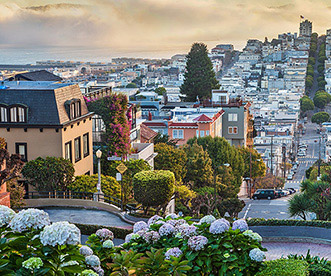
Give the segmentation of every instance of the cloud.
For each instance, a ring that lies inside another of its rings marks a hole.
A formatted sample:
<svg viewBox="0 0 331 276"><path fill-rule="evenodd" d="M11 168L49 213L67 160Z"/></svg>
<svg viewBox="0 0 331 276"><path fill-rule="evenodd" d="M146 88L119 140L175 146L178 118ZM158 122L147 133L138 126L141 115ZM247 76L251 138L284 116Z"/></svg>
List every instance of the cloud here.
<svg viewBox="0 0 331 276"><path fill-rule="evenodd" d="M192 43L196 41L206 42L210 48L217 43L233 43L238 47L242 47L249 38L263 39L267 36L271 38L282 32L297 32L300 13L313 21L313 28L321 33L330 27L330 11L325 0L280 0L276 6L275 1L269 0L262 1L258 0L157 0L74 0L61 2L54 0L13 0L9 3L0 5L0 44L25 47L30 46L46 47L53 46L63 46L106 47L112 50L121 51L167 51L180 52L187 51Z"/></svg>

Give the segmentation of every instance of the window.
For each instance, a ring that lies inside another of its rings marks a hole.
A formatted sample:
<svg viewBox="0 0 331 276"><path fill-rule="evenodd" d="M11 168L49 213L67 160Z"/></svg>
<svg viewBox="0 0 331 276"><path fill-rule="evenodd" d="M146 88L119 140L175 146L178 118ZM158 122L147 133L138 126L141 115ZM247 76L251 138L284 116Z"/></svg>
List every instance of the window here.
<svg viewBox="0 0 331 276"><path fill-rule="evenodd" d="M209 136L210 135L210 131L208 130L206 130L206 136Z"/></svg>
<svg viewBox="0 0 331 276"><path fill-rule="evenodd" d="M75 102L75 118L80 117L81 115L81 105L80 101L76 101L78 102Z"/></svg>
<svg viewBox="0 0 331 276"><path fill-rule="evenodd" d="M25 122L25 109L22 107L17 107L18 113L18 122Z"/></svg>
<svg viewBox="0 0 331 276"><path fill-rule="evenodd" d="M196 137L199 137L199 130L196 130Z"/></svg>
<svg viewBox="0 0 331 276"><path fill-rule="evenodd" d="M179 139L183 139L184 137L184 131L182 130L173 130L173 138Z"/></svg>
<svg viewBox="0 0 331 276"><path fill-rule="evenodd" d="M15 144L16 148L16 154L19 154L21 156L21 160L25 162L27 162L27 143L17 143Z"/></svg>
<svg viewBox="0 0 331 276"><path fill-rule="evenodd" d="M71 120L72 120L81 116L81 103L79 99L73 99L65 102L65 107L67 112L70 119Z"/></svg>
<svg viewBox="0 0 331 276"><path fill-rule="evenodd" d="M10 110L10 121L13 122L17 122L17 108L15 107L11 107Z"/></svg>
<svg viewBox="0 0 331 276"><path fill-rule="evenodd" d="M83 135L83 156L85 157L89 155L89 133L87 133Z"/></svg>
<svg viewBox="0 0 331 276"><path fill-rule="evenodd" d="M238 132L238 128L236 127L228 127L228 134L237 134Z"/></svg>
<svg viewBox="0 0 331 276"><path fill-rule="evenodd" d="M237 127L233 127L233 133L236 134L238 133L238 128Z"/></svg>
<svg viewBox="0 0 331 276"><path fill-rule="evenodd" d="M3 106L1 106L0 109L0 122L8 122L7 113L7 108Z"/></svg>
<svg viewBox="0 0 331 276"><path fill-rule="evenodd" d="M200 131L200 137L204 137L204 131Z"/></svg>
<svg viewBox="0 0 331 276"><path fill-rule="evenodd" d="M72 163L72 145L71 140L69 143L68 141L65 145L65 159L70 160Z"/></svg>
<svg viewBox="0 0 331 276"><path fill-rule="evenodd" d="M81 139L82 138L79 137L75 138L74 143L75 161L75 162L79 162L77 161L81 160Z"/></svg>
<svg viewBox="0 0 331 276"><path fill-rule="evenodd" d="M238 114L234 113L229 113L228 116L228 121L238 121Z"/></svg>

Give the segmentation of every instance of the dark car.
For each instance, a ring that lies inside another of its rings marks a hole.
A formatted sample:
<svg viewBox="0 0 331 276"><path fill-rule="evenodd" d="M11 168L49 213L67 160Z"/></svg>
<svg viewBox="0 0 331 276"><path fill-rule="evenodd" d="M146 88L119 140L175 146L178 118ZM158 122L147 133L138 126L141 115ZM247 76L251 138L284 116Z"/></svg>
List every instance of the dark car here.
<svg viewBox="0 0 331 276"><path fill-rule="evenodd" d="M253 199L274 199L278 197L278 196L275 190L271 189L258 189L253 195Z"/></svg>

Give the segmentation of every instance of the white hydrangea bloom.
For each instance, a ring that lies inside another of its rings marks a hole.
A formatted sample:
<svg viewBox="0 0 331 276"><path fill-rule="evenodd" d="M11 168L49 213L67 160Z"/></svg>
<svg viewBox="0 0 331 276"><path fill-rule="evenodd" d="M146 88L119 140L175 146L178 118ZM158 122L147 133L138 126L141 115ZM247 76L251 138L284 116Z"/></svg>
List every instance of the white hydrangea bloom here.
<svg viewBox="0 0 331 276"><path fill-rule="evenodd" d="M215 220L215 221L211 223L209 230L210 233L215 234L219 234L224 232L228 230L229 230L229 225L225 223L222 219L218 219L220 220Z"/></svg>
<svg viewBox="0 0 331 276"><path fill-rule="evenodd" d="M229 229L230 227L231 226L229 221L227 219L223 218L219 219L216 220L221 221L228 225Z"/></svg>
<svg viewBox="0 0 331 276"><path fill-rule="evenodd" d="M168 249L166 253L165 254L165 259L170 260L171 258L171 256L179 258L177 257L179 257L184 253L177 247L174 248L172 248Z"/></svg>
<svg viewBox="0 0 331 276"><path fill-rule="evenodd" d="M41 229L50 224L50 220L48 214L42 210L30 208L31 209L27 209L23 210L16 214L9 224L9 227L14 231L20 232L31 229L31 228L36 229Z"/></svg>
<svg viewBox="0 0 331 276"><path fill-rule="evenodd" d="M98 273L97 273L90 269L89 269L82 271L82 274L80 275L85 276L99 276Z"/></svg>
<svg viewBox="0 0 331 276"><path fill-rule="evenodd" d="M105 248L113 248L114 247L114 243L110 240L107 240L103 242L102 247Z"/></svg>
<svg viewBox="0 0 331 276"><path fill-rule="evenodd" d="M61 267L65 267L68 266L78 265L80 264L76 261L69 261L65 263L63 263L59 266Z"/></svg>
<svg viewBox="0 0 331 276"><path fill-rule="evenodd" d="M156 223L158 221L164 218L160 217L162 216L155 215L150 218L149 219L147 225L148 223L148 227L149 226Z"/></svg>
<svg viewBox="0 0 331 276"><path fill-rule="evenodd" d="M80 254L84 256L88 256L93 255L93 251L89 246L83 245L79 250Z"/></svg>
<svg viewBox="0 0 331 276"><path fill-rule="evenodd" d="M206 237L199 235L201 236L194 236L189 238L188 242L188 246L194 251L198 251L204 248L204 246L208 243L208 239Z"/></svg>
<svg viewBox="0 0 331 276"><path fill-rule="evenodd" d="M152 243L157 242L160 238L160 236L158 232L156 231L147 231L149 232L145 232L142 236L144 240L148 243Z"/></svg>
<svg viewBox="0 0 331 276"><path fill-rule="evenodd" d="M4 226L9 224L10 222L16 214L12 209L6 206L2 205L0 205L0 227Z"/></svg>
<svg viewBox="0 0 331 276"><path fill-rule="evenodd" d="M42 262L41 258L37 257L32 257L22 263L22 267L23 267L30 270L38 269L42 267L43 265L43 260Z"/></svg>
<svg viewBox="0 0 331 276"><path fill-rule="evenodd" d="M266 257L264 252L262 251L258 248L255 248L250 251L249 256L253 261L262 262L265 257Z"/></svg>
<svg viewBox="0 0 331 276"><path fill-rule="evenodd" d="M160 227L159 232L160 236L165 236L173 234L175 230L174 226L173 226L170 224L166 223L164 224Z"/></svg>
<svg viewBox="0 0 331 276"><path fill-rule="evenodd" d="M241 219L239 219L233 222L233 224L232 229L234 230L238 229L242 232L246 231L247 229L248 231L248 225L246 221L247 220Z"/></svg>
<svg viewBox="0 0 331 276"><path fill-rule="evenodd" d="M136 222L133 227L133 233L137 233L139 231L143 230L147 230L148 228L148 227L147 223L143 221L138 221L140 222Z"/></svg>
<svg viewBox="0 0 331 276"><path fill-rule="evenodd" d="M167 219L169 218L173 219L177 219L179 216L178 215L174 213L172 213L168 214L165 218Z"/></svg>
<svg viewBox="0 0 331 276"><path fill-rule="evenodd" d="M159 220L154 223L156 224L161 224L162 225L166 223L165 221Z"/></svg>
<svg viewBox="0 0 331 276"><path fill-rule="evenodd" d="M257 233L252 231L253 230L247 230L243 232L243 235L247 236L254 240L261 242L262 241L262 237Z"/></svg>
<svg viewBox="0 0 331 276"><path fill-rule="evenodd" d="M104 271L100 266L98 267L93 267L94 271L99 275L97 276L104 276Z"/></svg>
<svg viewBox="0 0 331 276"><path fill-rule="evenodd" d="M204 216L204 217L200 219L199 224L201 224L205 223L210 224L216 220L216 218L212 215L208 215Z"/></svg>
<svg viewBox="0 0 331 276"><path fill-rule="evenodd" d="M177 219L175 220L169 220L165 223L168 223L174 226L174 227L179 226L187 223L186 222L184 219Z"/></svg>
<svg viewBox="0 0 331 276"><path fill-rule="evenodd" d="M86 264L88 264L90 266L95 267L99 267L100 265L100 260L98 256L94 255L89 255L91 256L86 256L85 259Z"/></svg>
<svg viewBox="0 0 331 276"><path fill-rule="evenodd" d="M40 234L40 239L42 244L45 245L49 245L54 246L58 245L71 244L76 245L74 244L79 244L81 240L81 234L79 229L73 224L71 224L66 221L61 221L63 222L57 222L45 227L43 231Z"/></svg>
<svg viewBox="0 0 331 276"><path fill-rule="evenodd" d="M96 233L97 237L101 239L102 240L109 240L107 239L113 240L114 236L113 232L106 228L103 228L96 231Z"/></svg>
<svg viewBox="0 0 331 276"><path fill-rule="evenodd" d="M190 225L186 223L176 227L176 232L180 235L177 237L184 238L188 238L192 236L196 235L197 229L197 227L193 225Z"/></svg>

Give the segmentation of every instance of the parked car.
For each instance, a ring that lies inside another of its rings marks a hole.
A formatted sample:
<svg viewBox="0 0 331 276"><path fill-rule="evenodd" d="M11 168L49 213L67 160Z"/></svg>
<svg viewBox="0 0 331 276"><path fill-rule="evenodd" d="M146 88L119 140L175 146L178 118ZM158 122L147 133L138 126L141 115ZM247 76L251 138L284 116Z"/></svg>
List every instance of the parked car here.
<svg viewBox="0 0 331 276"><path fill-rule="evenodd" d="M253 195L253 199L268 199L268 200L277 198L278 197L276 191L272 189L258 189Z"/></svg>
<svg viewBox="0 0 331 276"><path fill-rule="evenodd" d="M293 178L293 174L288 174L287 179L288 180L292 180Z"/></svg>
<svg viewBox="0 0 331 276"><path fill-rule="evenodd" d="M298 154L298 156L306 156L306 152L304 151L299 151Z"/></svg>
<svg viewBox="0 0 331 276"><path fill-rule="evenodd" d="M292 188L288 188L288 190L291 190L294 194L296 191L296 189Z"/></svg>
<svg viewBox="0 0 331 276"><path fill-rule="evenodd" d="M288 189L284 189L290 193L288 194L293 194L295 192L291 189L287 188Z"/></svg>
<svg viewBox="0 0 331 276"><path fill-rule="evenodd" d="M276 194L276 196L277 198L281 198L282 196L281 190L275 190Z"/></svg>

